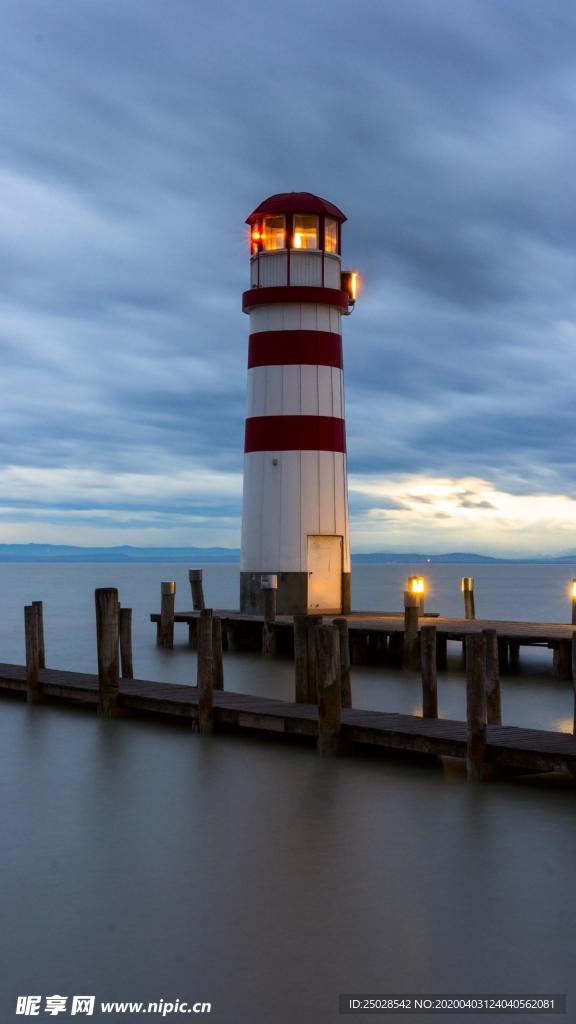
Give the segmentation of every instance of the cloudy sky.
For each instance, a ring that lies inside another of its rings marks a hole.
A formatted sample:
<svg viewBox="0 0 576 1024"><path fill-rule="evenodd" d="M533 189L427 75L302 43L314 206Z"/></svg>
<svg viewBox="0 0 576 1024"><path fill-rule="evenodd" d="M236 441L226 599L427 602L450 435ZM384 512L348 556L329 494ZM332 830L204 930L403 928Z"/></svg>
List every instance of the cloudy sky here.
<svg viewBox="0 0 576 1024"><path fill-rule="evenodd" d="M576 381L575 8L561 0L244 0L3 0L0 45L0 380L0 542L238 546L239 534L247 326L239 301L249 273L244 218L265 196L279 191L308 190L328 198L345 210L344 263L361 271L364 287L356 312L344 325L353 549L359 550L475 550L489 553L562 552L576 549L575 412Z"/></svg>

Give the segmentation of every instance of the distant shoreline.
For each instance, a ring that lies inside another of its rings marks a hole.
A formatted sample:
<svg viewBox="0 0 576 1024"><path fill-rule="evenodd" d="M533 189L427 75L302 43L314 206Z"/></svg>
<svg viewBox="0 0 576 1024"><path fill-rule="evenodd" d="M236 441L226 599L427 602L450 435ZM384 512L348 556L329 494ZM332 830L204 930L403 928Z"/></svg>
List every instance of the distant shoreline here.
<svg viewBox="0 0 576 1024"><path fill-rule="evenodd" d="M240 553L239 549L214 548L140 548L127 545L107 548L36 544L18 545L0 544L0 564L93 564L182 563L207 565L212 564L230 565L240 563ZM359 552L352 555L353 565L379 564L383 565L402 564L459 564L463 565L518 564L576 564L576 552L553 556L539 555L528 555L520 557L489 556L470 552L452 552L443 554L381 552L365 553Z"/></svg>

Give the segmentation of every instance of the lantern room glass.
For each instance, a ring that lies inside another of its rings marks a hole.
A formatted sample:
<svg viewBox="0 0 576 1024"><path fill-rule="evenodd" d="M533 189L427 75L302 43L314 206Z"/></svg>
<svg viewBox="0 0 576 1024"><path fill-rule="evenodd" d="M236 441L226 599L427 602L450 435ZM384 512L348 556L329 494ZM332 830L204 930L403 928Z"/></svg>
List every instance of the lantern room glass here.
<svg viewBox="0 0 576 1024"><path fill-rule="evenodd" d="M318 217L314 215L308 215L296 214L294 218L294 232L293 245L295 249L313 249L315 250L319 248L318 235Z"/></svg>
<svg viewBox="0 0 576 1024"><path fill-rule="evenodd" d="M324 247L326 252L331 253L337 253L338 249L338 224L336 220L327 216L325 219L325 238Z"/></svg>
<svg viewBox="0 0 576 1024"><path fill-rule="evenodd" d="M263 249L267 251L282 249L286 247L286 230L285 217L277 215L275 216L265 216L263 221L262 240Z"/></svg>

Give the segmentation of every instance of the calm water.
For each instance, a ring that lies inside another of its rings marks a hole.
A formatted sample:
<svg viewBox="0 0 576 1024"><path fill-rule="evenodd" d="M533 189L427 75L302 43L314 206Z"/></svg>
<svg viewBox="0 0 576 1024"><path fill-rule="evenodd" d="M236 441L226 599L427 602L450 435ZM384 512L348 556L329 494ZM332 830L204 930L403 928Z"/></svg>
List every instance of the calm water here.
<svg viewBox="0 0 576 1024"><path fill-rule="evenodd" d="M320 762L311 748L232 736L201 739L184 728L128 721L103 723L90 713L46 707L31 710L17 701L0 700L1 837L0 1022L13 1021L17 994L95 994L98 1000L211 1000L217 1022L338 1022L338 992L568 992L570 1021L576 1020L575 942L576 894L573 881L576 828L573 790L535 781L468 787L459 768L369 757ZM176 681L194 680L195 656L184 647L185 629L175 652L159 652L148 616L159 604L159 581L176 578L182 606L189 605L186 565L0 566L0 661L23 661L22 606L34 599L44 599L48 663L55 667L95 670L93 588L118 585L122 603L134 608L135 669L138 676ZM459 576L475 575L478 614L567 621L566 586L573 568L549 566L429 567L429 610L460 611ZM567 729L572 713L571 686L552 679L549 652L534 651L522 659L520 675L503 681L504 722ZM358 668L353 675L355 705L417 711L420 699L417 677ZM293 685L292 664L278 659L272 666L251 655L228 655L225 662L226 685L233 689L290 697ZM356 567L354 607L398 609L407 566ZM204 586L209 604L232 607L237 603L237 566L207 566ZM441 714L463 715L463 680L456 647L440 683ZM94 1015L93 1020L137 1020L137 1016Z"/></svg>

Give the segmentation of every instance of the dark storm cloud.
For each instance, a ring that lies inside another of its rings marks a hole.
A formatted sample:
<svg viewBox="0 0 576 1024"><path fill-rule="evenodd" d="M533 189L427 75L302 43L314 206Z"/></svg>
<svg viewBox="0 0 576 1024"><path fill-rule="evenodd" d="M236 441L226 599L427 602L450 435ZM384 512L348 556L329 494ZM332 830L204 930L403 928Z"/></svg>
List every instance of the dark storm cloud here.
<svg viewBox="0 0 576 1024"><path fill-rule="evenodd" d="M518 494L540 489L575 495L573 476L576 205L573 198L576 13L557 0L450 0L304 4L149 2L5 0L0 48L1 103L0 186L2 190L0 344L3 384L0 461L8 467L122 474L182 474L193 465L205 514L233 516L239 505L247 322L238 309L248 270L243 217L271 192L303 188L326 196L346 209L345 260L362 271L365 289L345 331L350 472L482 476ZM38 506L68 502L56 477L38 485ZM79 487L77 507L91 508L90 487ZM108 499L111 513L123 504L117 494ZM139 507L146 514L151 496L141 495ZM201 482L213 471L212 491Z"/></svg>

